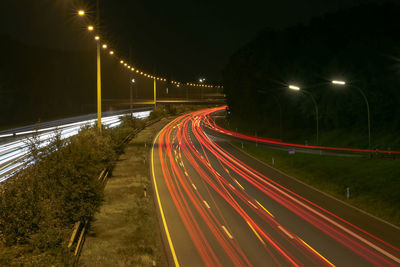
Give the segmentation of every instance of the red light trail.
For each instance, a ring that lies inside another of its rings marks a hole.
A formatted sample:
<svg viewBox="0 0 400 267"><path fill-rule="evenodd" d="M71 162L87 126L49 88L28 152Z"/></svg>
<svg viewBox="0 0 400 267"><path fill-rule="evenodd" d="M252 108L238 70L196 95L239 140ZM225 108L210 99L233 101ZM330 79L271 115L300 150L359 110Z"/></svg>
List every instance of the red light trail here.
<svg viewBox="0 0 400 267"><path fill-rule="evenodd" d="M339 259L334 257L335 253L347 253L353 262L381 266L400 266L400 249L363 230L277 183L238 159L210 138L205 132L203 126L221 133L242 136L216 126L209 115L225 107L203 110L180 116L165 127L156 139L154 149L158 149L154 160L158 162L161 170L157 176L157 184L166 185L160 198L172 203L166 211L166 223L174 228L172 221L177 218L168 219L168 211L173 207L185 228L178 231L186 231L203 264L207 266L223 266L227 264L237 266L249 266L258 265L254 254L265 259L265 263L276 266L308 266L312 265L325 266L334 266ZM188 258L181 254L178 247L175 264L181 261L187 264ZM297 228L283 218L288 214L295 221L304 226ZM329 249L325 249L318 243L319 235L323 235ZM277 140L257 137L257 141L287 144ZM171 231L172 240L170 247L177 239L178 233ZM271 212L269 206L285 210L280 213ZM190 246L176 241L176 247Z"/></svg>

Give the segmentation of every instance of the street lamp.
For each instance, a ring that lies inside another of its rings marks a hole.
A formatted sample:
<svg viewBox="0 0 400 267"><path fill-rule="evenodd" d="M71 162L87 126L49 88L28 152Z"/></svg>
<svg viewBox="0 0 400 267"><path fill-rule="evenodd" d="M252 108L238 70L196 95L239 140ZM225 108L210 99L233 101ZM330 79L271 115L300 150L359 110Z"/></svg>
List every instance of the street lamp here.
<svg viewBox="0 0 400 267"><path fill-rule="evenodd" d="M278 97L272 94L269 94L276 102L278 104L279 110L280 130L279 129L280 134L280 138L282 141L282 131L283 133L282 128L283 130L282 123L282 107L281 102L280 102ZM257 92L261 93L262 94L267 94L267 92L266 91L258 90ZM294 90L298 90L296 89L291 89Z"/></svg>
<svg viewBox="0 0 400 267"><path fill-rule="evenodd" d="M315 99L311 93L305 90L300 88L300 87L293 85L289 85L289 89L296 91L304 92L306 94L310 96L313 102L315 107L316 119L316 126L317 142L317 146L319 143L319 119L318 110L318 106L315 100Z"/></svg>
<svg viewBox="0 0 400 267"><path fill-rule="evenodd" d="M100 41L99 43L100 38L97 34L94 38L97 42L97 106L98 128L101 133L102 128L101 125L101 57L100 59L101 51L101 46ZM99 26L100 24L99 4L99 0L97 0L96 3L97 7L96 18L96 25ZM83 10L79 10L78 13L79 16L83 16L85 15L85 11ZM89 32L90 31L94 31L94 26L90 25L88 27Z"/></svg>
<svg viewBox="0 0 400 267"><path fill-rule="evenodd" d="M154 109L156 107L156 103L157 99L156 100L157 96L157 90L156 79L153 79L154 87Z"/></svg>
<svg viewBox="0 0 400 267"><path fill-rule="evenodd" d="M371 133L370 116L370 109L368 100L365 94L362 89L356 86L352 85L349 86L356 88L359 92L360 92L364 99L366 104L367 110L368 131L368 140L369 148L371 148ZM346 83L345 81L331 80L332 84L339 85L343 86L347 84Z"/></svg>
<svg viewBox="0 0 400 267"><path fill-rule="evenodd" d="M133 116L133 86L134 86L136 81L135 80L134 78L131 79L130 88L130 104L131 116Z"/></svg>

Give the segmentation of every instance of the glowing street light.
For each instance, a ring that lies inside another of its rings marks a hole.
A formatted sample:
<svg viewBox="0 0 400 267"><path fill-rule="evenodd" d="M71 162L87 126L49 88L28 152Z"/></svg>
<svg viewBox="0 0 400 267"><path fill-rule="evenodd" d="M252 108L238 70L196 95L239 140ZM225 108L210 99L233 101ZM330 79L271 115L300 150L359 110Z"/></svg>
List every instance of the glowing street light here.
<svg viewBox="0 0 400 267"><path fill-rule="evenodd" d="M114 51L110 51L109 54L112 55L114 54Z"/></svg>
<svg viewBox="0 0 400 267"><path fill-rule="evenodd" d="M83 10L79 10L78 13L79 16L84 16L85 15L85 11Z"/></svg>
<svg viewBox="0 0 400 267"><path fill-rule="evenodd" d="M103 49L107 49L108 45L107 47L107 44L103 44L102 47Z"/></svg>
<svg viewBox="0 0 400 267"><path fill-rule="evenodd" d="M95 36L94 38L97 42L98 40L99 42L100 38L99 36Z"/></svg>
<svg viewBox="0 0 400 267"><path fill-rule="evenodd" d="M93 31L94 29L95 28L91 25L89 25L88 28L89 31Z"/></svg>
<svg viewBox="0 0 400 267"><path fill-rule="evenodd" d="M293 85L289 85L289 89L299 91L300 89L300 87Z"/></svg>
<svg viewBox="0 0 400 267"><path fill-rule="evenodd" d="M346 82L344 81L336 80L332 80L331 83L333 84L342 85L346 85Z"/></svg>

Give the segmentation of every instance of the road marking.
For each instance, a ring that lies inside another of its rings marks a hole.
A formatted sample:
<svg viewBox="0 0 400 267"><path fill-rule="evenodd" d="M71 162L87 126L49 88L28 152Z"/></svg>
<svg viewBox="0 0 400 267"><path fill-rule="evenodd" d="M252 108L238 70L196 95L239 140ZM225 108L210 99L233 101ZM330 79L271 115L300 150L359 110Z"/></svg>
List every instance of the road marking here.
<svg viewBox="0 0 400 267"><path fill-rule="evenodd" d="M256 200L256 201L260 207L272 217L274 218L274 215L270 213L267 209L265 209L263 205Z"/></svg>
<svg viewBox="0 0 400 267"><path fill-rule="evenodd" d="M160 209L160 213L162 218L163 223L167 238L170 247L174 262L176 267L179 267L179 265L175 250L172 242L171 238L166 221L162 207L162 206L158 191L157 184L155 177L154 164L153 157L154 159L154 150L155 142L159 136L161 132L161 130L157 135L153 142L152 151L151 163L152 165L152 173L154 186L158 204Z"/></svg>
<svg viewBox="0 0 400 267"><path fill-rule="evenodd" d="M235 179L234 179L237 184L244 190L245 190L243 186Z"/></svg>
<svg viewBox="0 0 400 267"><path fill-rule="evenodd" d="M294 238L291 234L282 227L280 226L278 226L279 229L292 239Z"/></svg>
<svg viewBox="0 0 400 267"><path fill-rule="evenodd" d="M231 184L228 185L234 190L237 189Z"/></svg>
<svg viewBox="0 0 400 267"><path fill-rule="evenodd" d="M192 186L196 191L197 189L197 188L192 182Z"/></svg>
<svg viewBox="0 0 400 267"><path fill-rule="evenodd" d="M348 234L369 246L384 255L397 263L400 263L400 259L376 245L375 245L366 239L336 222L315 209L303 203L299 200L291 196L287 193L269 182L266 182L271 186L284 195L298 204L332 224ZM259 162L271 168L300 183L333 199L359 211L370 216L378 220L382 221L382 220L359 209L349 205L348 204L329 195L305 183L300 181L277 169L251 155L246 152L241 150L234 146L237 150L242 152ZM384 221L383 222L395 228L399 228Z"/></svg>
<svg viewBox="0 0 400 267"><path fill-rule="evenodd" d="M207 208L210 209L210 207L208 203L204 200L203 201L204 203Z"/></svg>
<svg viewBox="0 0 400 267"><path fill-rule="evenodd" d="M230 239L233 239L233 237L229 232L226 227L222 225L222 228Z"/></svg>
<svg viewBox="0 0 400 267"><path fill-rule="evenodd" d="M255 209L258 209L257 206L256 206L250 201L247 202L252 205Z"/></svg>
<svg viewBox="0 0 400 267"><path fill-rule="evenodd" d="M266 245L264 241L259 235L248 221L246 221L249 226L254 233L263 245Z"/></svg>
<svg viewBox="0 0 400 267"><path fill-rule="evenodd" d="M303 240L300 238L298 239L303 242L306 246L318 255L330 265L332 266L336 266L330 262L324 257L309 245Z"/></svg>

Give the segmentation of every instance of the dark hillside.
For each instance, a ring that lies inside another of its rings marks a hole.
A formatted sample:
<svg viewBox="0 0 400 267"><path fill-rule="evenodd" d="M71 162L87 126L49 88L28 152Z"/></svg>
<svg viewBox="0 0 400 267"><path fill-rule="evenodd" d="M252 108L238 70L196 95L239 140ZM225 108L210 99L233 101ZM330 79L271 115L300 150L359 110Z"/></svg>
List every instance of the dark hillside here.
<svg viewBox="0 0 400 267"><path fill-rule="evenodd" d="M315 116L313 104L309 96L288 89L288 84L294 84L312 93L318 103L321 137L334 131L341 133L351 133L362 137L356 145L367 146L367 113L365 101L356 87L361 88L365 93L369 102L371 112L372 138L374 146L389 145L400 147L400 140L387 140L388 135L396 136L400 131L400 24L399 20L400 6L395 4L368 4L314 18L308 25L301 25L278 31L266 29L255 39L232 56L223 73L225 90L232 113L232 120L244 119L257 122L259 131L276 138L278 134L279 114L278 101L283 108L283 138L288 139L305 138L309 135L315 135ZM347 86L334 86L329 83L333 79L347 81Z"/></svg>

